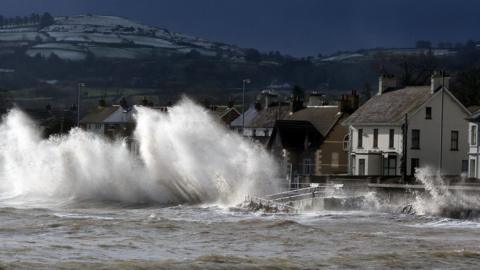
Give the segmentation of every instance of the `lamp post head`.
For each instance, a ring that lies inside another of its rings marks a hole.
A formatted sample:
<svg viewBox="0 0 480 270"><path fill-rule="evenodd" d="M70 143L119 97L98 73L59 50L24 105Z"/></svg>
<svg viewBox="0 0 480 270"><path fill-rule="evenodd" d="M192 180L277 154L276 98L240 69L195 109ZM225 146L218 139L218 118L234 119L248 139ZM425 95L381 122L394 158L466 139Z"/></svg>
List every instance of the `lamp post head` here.
<svg viewBox="0 0 480 270"><path fill-rule="evenodd" d="M249 79L244 79L243 82L247 84L250 84L251 82L251 80Z"/></svg>

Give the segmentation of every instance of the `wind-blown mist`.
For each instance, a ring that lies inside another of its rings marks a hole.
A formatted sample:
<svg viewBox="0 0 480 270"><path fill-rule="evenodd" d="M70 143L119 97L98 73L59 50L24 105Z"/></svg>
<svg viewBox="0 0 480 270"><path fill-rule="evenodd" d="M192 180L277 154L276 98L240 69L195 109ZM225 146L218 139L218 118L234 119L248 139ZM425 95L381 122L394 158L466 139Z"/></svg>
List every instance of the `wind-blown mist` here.
<svg viewBox="0 0 480 270"><path fill-rule="evenodd" d="M77 201L113 201L125 203L190 203L213 202L232 203L237 202L248 194L256 194L275 189L277 167L266 151L225 128L202 108L185 99L167 113L141 107L137 107L135 137L140 145L139 155L131 153L127 145L123 140L111 141L103 137L77 129L64 136L42 139L36 125L20 111L15 109L6 116L0 126L0 199L17 201L28 200L54 202Z"/></svg>

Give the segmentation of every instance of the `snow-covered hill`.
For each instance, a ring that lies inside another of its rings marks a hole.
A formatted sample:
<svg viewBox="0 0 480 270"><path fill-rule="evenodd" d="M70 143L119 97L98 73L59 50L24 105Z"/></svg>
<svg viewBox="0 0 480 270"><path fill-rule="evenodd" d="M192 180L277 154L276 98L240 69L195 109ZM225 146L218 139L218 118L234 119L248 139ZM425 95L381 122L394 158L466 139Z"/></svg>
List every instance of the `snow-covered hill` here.
<svg viewBox="0 0 480 270"><path fill-rule="evenodd" d="M222 55L223 57L237 60L243 58L244 51L236 46L214 42L178 33L171 32L165 29L147 26L124 18L110 16L80 15L81 16L57 17L54 24L44 28L34 26L16 27L5 29L0 29L0 48L5 47L2 43L14 46L16 43L27 44L28 48L26 52L29 56L41 55L45 57L55 54L61 58L72 60L81 60L86 58L90 53L97 57L135 59L149 56L154 54L188 53L194 50L204 55Z"/></svg>

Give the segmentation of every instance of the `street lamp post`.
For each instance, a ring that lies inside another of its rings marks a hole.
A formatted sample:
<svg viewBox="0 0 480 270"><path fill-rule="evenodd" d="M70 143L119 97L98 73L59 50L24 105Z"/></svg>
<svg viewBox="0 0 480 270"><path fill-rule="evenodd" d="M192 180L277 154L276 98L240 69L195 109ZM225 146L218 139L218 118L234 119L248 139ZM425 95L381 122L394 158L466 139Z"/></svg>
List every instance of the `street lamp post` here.
<svg viewBox="0 0 480 270"><path fill-rule="evenodd" d="M80 108L81 92L81 88L86 86L86 84L84 83L80 83L78 84L77 93L77 127L81 126L80 125Z"/></svg>
<svg viewBox="0 0 480 270"><path fill-rule="evenodd" d="M246 84L252 83L250 79L244 79L243 82L243 87L242 94L243 92L242 99L242 135L244 135L245 125L245 96Z"/></svg>

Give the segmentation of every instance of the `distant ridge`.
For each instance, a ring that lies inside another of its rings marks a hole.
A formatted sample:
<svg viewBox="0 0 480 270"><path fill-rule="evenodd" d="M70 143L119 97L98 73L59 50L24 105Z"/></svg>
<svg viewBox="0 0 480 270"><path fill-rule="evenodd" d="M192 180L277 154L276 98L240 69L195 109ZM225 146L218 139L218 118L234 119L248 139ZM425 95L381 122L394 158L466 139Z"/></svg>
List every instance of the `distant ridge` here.
<svg viewBox="0 0 480 270"><path fill-rule="evenodd" d="M237 46L214 42L199 38L169 31L165 29L149 26L121 17L93 15L55 17L54 24L44 27L37 25L21 25L0 29L0 42L6 42L13 46L18 45L27 46L26 54L33 57L38 55L48 57L53 54L65 60L84 60L90 55L97 57L132 59L143 58L158 54L185 54L194 51L207 56L219 56L233 60L242 60L245 52ZM5 48L5 44L0 49Z"/></svg>

